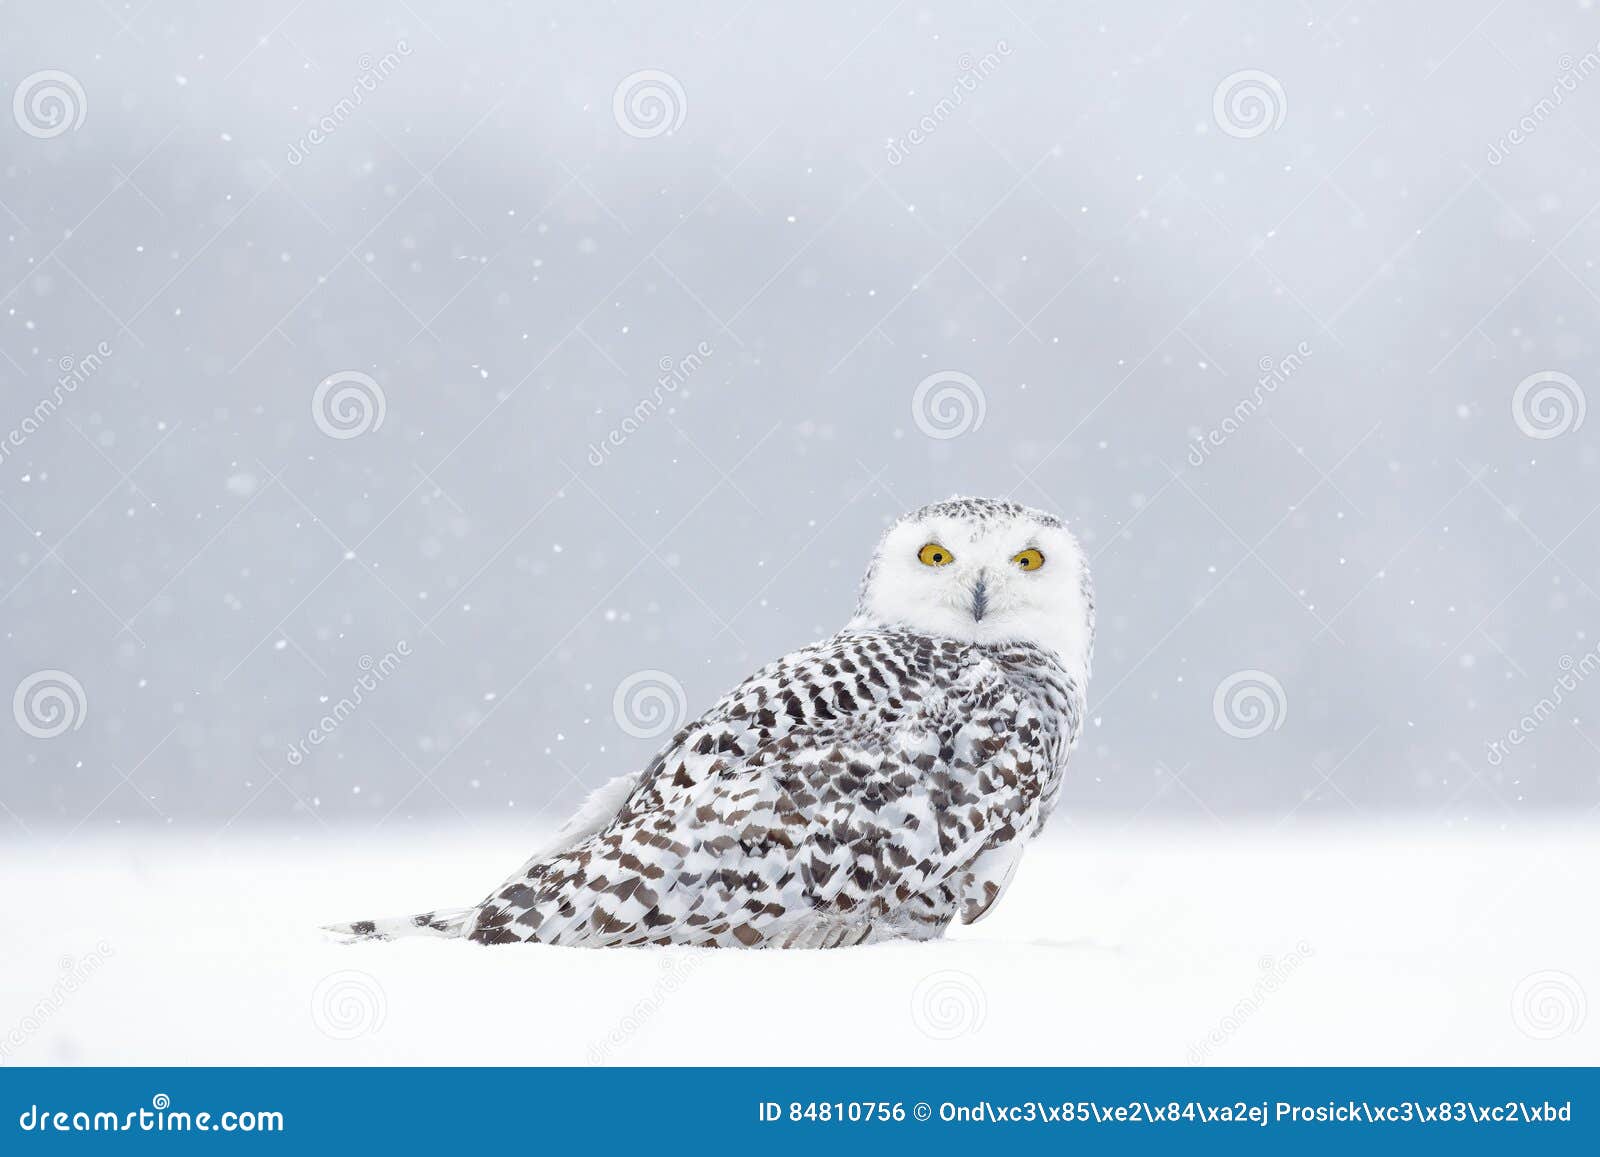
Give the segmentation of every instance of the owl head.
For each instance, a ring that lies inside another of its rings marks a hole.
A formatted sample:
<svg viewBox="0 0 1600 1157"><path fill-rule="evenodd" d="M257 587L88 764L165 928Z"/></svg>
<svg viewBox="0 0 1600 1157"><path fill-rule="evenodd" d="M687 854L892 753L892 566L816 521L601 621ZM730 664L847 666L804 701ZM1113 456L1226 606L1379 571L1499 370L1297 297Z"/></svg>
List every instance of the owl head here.
<svg viewBox="0 0 1600 1157"><path fill-rule="evenodd" d="M853 626L903 627L931 635L980 644L1027 642L1056 652L1065 666L1088 673L1094 630L1094 598L1086 560L1075 538L1055 516L1008 501L957 497L906 513L884 533L864 576Z"/></svg>

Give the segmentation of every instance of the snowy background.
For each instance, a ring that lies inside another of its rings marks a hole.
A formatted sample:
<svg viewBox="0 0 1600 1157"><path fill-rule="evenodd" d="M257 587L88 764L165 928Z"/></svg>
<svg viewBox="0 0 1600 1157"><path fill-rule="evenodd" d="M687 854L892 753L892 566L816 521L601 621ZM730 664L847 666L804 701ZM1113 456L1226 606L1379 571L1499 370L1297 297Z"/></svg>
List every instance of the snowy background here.
<svg viewBox="0 0 1600 1157"><path fill-rule="evenodd" d="M0 519L0 870L62 900L117 883L142 910L190 911L185 879L269 881L290 860L317 882L251 896L273 928L472 900L521 859L534 831L609 776L640 765L674 723L770 658L840 627L875 535L900 511L955 492L1011 496L1066 516L1091 553L1101 608L1091 720L1064 796L1060 871L1085 854L1175 823L1218 856L1244 847L1277 888L1295 834L1359 852L1358 891L1397 881L1427 905L1420 860L1445 839L1517 913L1521 959L1479 958L1469 982L1440 947L1441 993L1481 993L1498 1033L1526 980L1554 970L1558 1024L1595 1059L1596 942L1568 944L1511 885L1526 878L1555 912L1576 908L1576 865L1600 803L1600 419L1586 420L1600 316L1600 18L1590 3L1105 5L893 3L786 16L755 5L272 4L260 9L107 2L0 6ZM37 952L80 962L110 932L76 901ZM1242 960L1289 951L1302 936L1280 897L1261 903ZM76 1031L34 1057L129 1057L137 1048ZM390 874L397 860L454 882L463 847L482 855L466 895ZM1049 917L1061 936L1144 943L1077 909ZM1192 1013L1197 1031L1226 1012L1242 982L1230 971ZM1159 914L1172 897L1141 874L1117 904ZM51 983L19 967L3 991L24 1008ZM1554 875L1495 872L1537 848L1556 855ZM114 966L133 969L139 935L124 928ZM1399 1040L1366 1034L1375 1059L1401 1059ZM1315 963L1342 959L1329 931Z"/></svg>

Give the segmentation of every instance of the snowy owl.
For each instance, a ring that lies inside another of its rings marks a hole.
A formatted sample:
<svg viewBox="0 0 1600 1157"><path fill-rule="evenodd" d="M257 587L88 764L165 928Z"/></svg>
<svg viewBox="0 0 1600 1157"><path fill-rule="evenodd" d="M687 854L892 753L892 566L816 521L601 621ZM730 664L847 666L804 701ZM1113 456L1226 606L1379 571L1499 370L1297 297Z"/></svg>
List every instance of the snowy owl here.
<svg viewBox="0 0 1600 1157"><path fill-rule="evenodd" d="M1007 501L956 497L906 514L885 531L864 575L854 616L841 632L762 667L673 736L642 772L619 777L597 790L548 845L476 907L331 927L330 931L355 940L432 934L492 944L831 948L899 938L938 938L956 918L971 924L992 908L1057 801L1066 762L1082 727L1096 616L1086 558L1060 518Z"/></svg>

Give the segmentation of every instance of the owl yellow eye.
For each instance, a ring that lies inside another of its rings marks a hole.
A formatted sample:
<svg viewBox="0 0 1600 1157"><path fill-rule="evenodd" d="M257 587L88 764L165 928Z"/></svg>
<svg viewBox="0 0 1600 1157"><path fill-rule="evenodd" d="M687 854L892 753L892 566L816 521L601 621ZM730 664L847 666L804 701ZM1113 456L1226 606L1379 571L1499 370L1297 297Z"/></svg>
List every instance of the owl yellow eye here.
<svg viewBox="0 0 1600 1157"><path fill-rule="evenodd" d="M1042 553L1038 549L1028 548L1013 556L1011 561L1024 571L1034 571L1039 569L1044 565L1045 559Z"/></svg>
<svg viewBox="0 0 1600 1157"><path fill-rule="evenodd" d="M922 564L932 567L941 567L949 564L953 561L953 557L949 551L941 545L935 542L931 542L922 546L918 552L917 557Z"/></svg>

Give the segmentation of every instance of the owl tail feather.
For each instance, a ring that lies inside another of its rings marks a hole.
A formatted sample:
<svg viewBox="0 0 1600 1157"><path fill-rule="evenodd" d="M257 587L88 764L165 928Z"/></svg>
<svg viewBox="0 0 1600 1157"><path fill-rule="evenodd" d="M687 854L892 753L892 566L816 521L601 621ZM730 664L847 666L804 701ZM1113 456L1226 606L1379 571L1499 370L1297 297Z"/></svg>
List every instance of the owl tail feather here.
<svg viewBox="0 0 1600 1157"><path fill-rule="evenodd" d="M460 938L467 934L469 920L477 912L476 907L423 913L412 916L360 921L323 926L323 930L342 942L383 941L406 937Z"/></svg>

